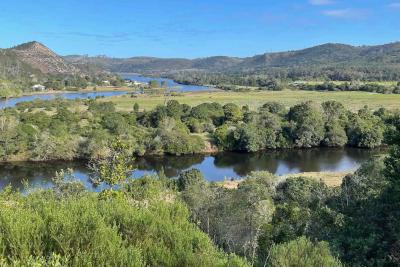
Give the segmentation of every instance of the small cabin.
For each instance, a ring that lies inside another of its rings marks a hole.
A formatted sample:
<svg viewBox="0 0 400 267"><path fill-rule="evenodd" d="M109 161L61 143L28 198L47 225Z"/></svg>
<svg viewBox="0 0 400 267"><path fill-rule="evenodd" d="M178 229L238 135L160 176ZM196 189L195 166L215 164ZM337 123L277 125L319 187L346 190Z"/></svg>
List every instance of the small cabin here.
<svg viewBox="0 0 400 267"><path fill-rule="evenodd" d="M38 84L32 86L32 90L37 91L45 91L46 89L46 87L42 85Z"/></svg>
<svg viewBox="0 0 400 267"><path fill-rule="evenodd" d="M136 86L146 86L149 84L145 83L136 81L132 81L132 84Z"/></svg>

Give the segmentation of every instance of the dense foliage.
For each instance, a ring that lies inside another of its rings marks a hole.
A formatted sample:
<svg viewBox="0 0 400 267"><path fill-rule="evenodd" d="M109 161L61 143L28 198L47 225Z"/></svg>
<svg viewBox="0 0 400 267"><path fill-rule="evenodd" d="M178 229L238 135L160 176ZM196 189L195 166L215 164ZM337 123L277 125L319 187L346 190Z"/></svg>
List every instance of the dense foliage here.
<svg viewBox="0 0 400 267"><path fill-rule="evenodd" d="M233 255L227 255L215 248L207 236L188 220L189 216L188 210L181 201L175 199L174 192L161 180L150 177L144 177L125 185L120 196L105 199L96 193L87 192L76 182L61 182L52 190L36 190L25 196L6 189L0 195L1 212L0 217L0 266L6 266L247 266L244 261Z"/></svg>
<svg viewBox="0 0 400 267"><path fill-rule="evenodd" d="M94 172L102 191L98 193L90 193L66 171L57 173L52 189L28 190L25 194L13 193L9 187L0 192L0 264L6 266L44 265L49 266L223 266L341 266L341 262L350 266L398 266L400 262L399 250L400 234L400 178L399 119L390 118L393 123L388 142L393 145L388 156L373 158L353 174L347 175L339 188L332 188L314 178L298 177L284 178L264 172L253 172L235 187L206 182L200 171L193 169L182 172L177 180L169 180L161 172L157 177L147 176L133 180L129 178L130 167L124 157L126 143L118 139L107 146L113 153L96 163L98 172ZM292 118L300 120L297 116L303 109L299 107L291 111ZM267 105L268 110L281 111L278 105ZM337 108L333 102L325 107ZM212 242L220 248L215 248Z"/></svg>
<svg viewBox="0 0 400 267"><path fill-rule="evenodd" d="M400 94L400 81L395 85L384 85L377 83L364 83L356 82L348 83L350 82L341 83L337 83L328 82L320 84L315 84L303 83L293 84L292 87L302 90L317 91L359 91L379 93L387 94L391 93Z"/></svg>
<svg viewBox="0 0 400 267"><path fill-rule="evenodd" d="M213 238L214 242L228 252L245 256L253 266L342 266L337 258L349 266L398 266L400 262L399 251L400 231L400 192L399 188L400 170L400 155L398 146L395 145L387 159L379 158L372 159L356 172L345 177L340 188L331 188L313 178L295 177L285 179L261 172L251 174L238 184L238 188L226 187L201 181L201 174L194 170L182 174L179 180L187 181L185 187L180 187L182 196L192 212L192 219L207 233Z"/></svg>
<svg viewBox="0 0 400 267"><path fill-rule="evenodd" d="M299 80L361 81L400 81L400 75L399 57L400 42L382 45L358 47L340 44L324 44L300 50L274 53L267 53L244 58L220 56L192 59L160 58L148 57L135 57L127 59L121 59L102 57L81 57L81 61L97 64L110 71L118 73L137 73L159 75L168 75L186 83L205 84L234 84L239 85L250 84L249 80L268 80L273 79L294 81Z"/></svg>
<svg viewBox="0 0 400 267"><path fill-rule="evenodd" d="M53 101L36 101L18 104L16 108L10 108L0 111L0 156L2 160L33 160L40 161L102 158L110 152L107 146L108 141L118 137L126 141L128 155L161 154L170 154L177 155L199 153L204 151L206 135L220 150L239 151L258 151L266 149L289 148L306 148L323 146L332 147L350 146L368 148L378 147L385 143L393 131L393 126L400 116L398 112L381 109L373 112L366 107L355 113L348 111L338 102L328 101L319 106L309 102L296 105L288 110L279 103L271 102L265 104L256 111L230 103L223 106L217 103L204 103L194 107L171 100L164 106L158 106L152 111L142 111L136 103L130 112L117 112L113 103L96 100L81 100L69 101L58 99Z"/></svg>
<svg viewBox="0 0 400 267"><path fill-rule="evenodd" d="M289 242L272 247L268 261L268 266L275 267L285 267L294 266L298 267L321 266L328 266L337 267L342 266L338 260L332 257L327 242L322 242L314 243L310 241L303 237Z"/></svg>
<svg viewBox="0 0 400 267"><path fill-rule="evenodd" d="M111 86L119 86L123 85L123 80L119 77L115 75L103 73L99 73L90 75L78 75L56 74L33 74L19 73L12 76L13 75L0 75L0 98L12 97L23 94L35 92L35 91L32 87L38 84L44 85L47 91L55 90L59 91L62 90L75 91L85 89L89 86L93 86L94 87L104 85L104 81L109 81Z"/></svg>
<svg viewBox="0 0 400 267"><path fill-rule="evenodd" d="M182 84L210 85L220 89L234 91L247 91L256 88L260 90L278 91L287 88L294 90L321 91L358 91L388 94L392 93L396 94L400 94L400 82L394 83L381 83L368 81L361 81L356 78L342 79L338 78L338 80L320 77L308 77L308 81L298 81L295 77L301 79L307 79L307 77L297 76L290 78L285 76L277 75L279 76L258 74L239 73L231 74L195 72L184 72L182 73L175 73L169 76L169 77ZM325 82L312 82L316 80L328 80ZM373 80L374 81L381 81L379 80Z"/></svg>

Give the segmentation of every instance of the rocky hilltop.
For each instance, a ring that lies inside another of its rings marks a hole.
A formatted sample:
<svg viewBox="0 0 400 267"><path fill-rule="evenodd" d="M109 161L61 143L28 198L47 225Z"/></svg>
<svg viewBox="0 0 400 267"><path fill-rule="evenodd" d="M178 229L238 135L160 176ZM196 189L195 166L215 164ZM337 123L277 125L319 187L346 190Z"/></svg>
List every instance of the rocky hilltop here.
<svg viewBox="0 0 400 267"><path fill-rule="evenodd" d="M80 70L72 64L68 62L64 59L39 42L35 41L19 45L10 49L16 56L19 60L29 65L33 68L37 69L46 74L76 74L80 73Z"/></svg>

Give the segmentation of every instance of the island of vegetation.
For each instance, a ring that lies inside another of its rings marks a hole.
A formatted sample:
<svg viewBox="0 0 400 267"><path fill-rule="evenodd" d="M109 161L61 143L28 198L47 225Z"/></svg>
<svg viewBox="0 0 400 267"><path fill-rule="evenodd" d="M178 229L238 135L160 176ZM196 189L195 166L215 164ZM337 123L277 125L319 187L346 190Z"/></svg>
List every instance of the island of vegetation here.
<svg viewBox="0 0 400 267"><path fill-rule="evenodd" d="M70 101L61 99L20 103L14 108L8 108L0 111L0 156L3 161L39 161L85 159L89 160L106 156L108 152L107 143L119 136L129 144L127 149L131 156L162 154L178 155L222 151L235 151L252 152L270 149L275 149L352 146L362 148L375 148L387 144L393 134L400 115L399 111L382 108L372 111L367 106L355 112L347 110L341 103L334 101L326 101L321 105L310 102L306 102L295 105L288 109L280 103L269 101L256 110L250 110L248 106L241 106L231 103L223 105L216 103L205 103L192 107L186 104L181 104L175 100L170 100L152 110L144 111L131 97L133 105L130 112L117 111L113 102L105 102L100 99Z"/></svg>

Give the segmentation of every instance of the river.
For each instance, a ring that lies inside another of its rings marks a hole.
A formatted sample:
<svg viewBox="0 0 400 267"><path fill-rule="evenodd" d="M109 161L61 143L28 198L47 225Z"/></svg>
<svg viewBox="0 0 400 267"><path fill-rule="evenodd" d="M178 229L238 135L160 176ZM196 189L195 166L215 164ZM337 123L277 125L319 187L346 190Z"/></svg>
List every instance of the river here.
<svg viewBox="0 0 400 267"><path fill-rule="evenodd" d="M210 88L206 86L190 85L185 85L177 83L171 79L163 78L161 78L147 77L134 74L121 73L120 76L125 79L128 79L144 83L148 83L152 80L156 80L160 83L165 82L169 89L172 90L180 91L185 92L190 92L203 91L210 90Z"/></svg>
<svg viewBox="0 0 400 267"><path fill-rule="evenodd" d="M11 107L15 107L16 104L23 102L28 102L32 101L36 99L45 100L51 100L57 98L57 97L67 99L84 99L100 97L108 97L122 95L129 93L128 91L97 91L92 92L76 92L54 93L41 93L24 96L17 97L13 97L8 99L0 99L0 109ZM186 92L197 91L201 91L210 90L210 88L205 86L185 85L179 84L170 79L148 77L130 74L121 74L121 77L125 79L129 79L140 82L147 83L152 80L156 80L160 82L165 81L167 85L170 90Z"/></svg>
<svg viewBox="0 0 400 267"><path fill-rule="evenodd" d="M268 171L274 174L279 175L304 172L318 172L323 171L342 172L355 170L364 162L373 156L381 154L381 150L370 150L351 148L317 148L319 149L297 150L267 151L256 153L221 153L214 155L195 155L176 157L178 156L146 157L138 158L134 164L136 170L133 176L138 177L147 174L153 174L163 170L167 177L173 178L178 176L181 171L192 168L196 168L200 170L208 181L220 181L233 178L236 179L243 177L254 171ZM89 171L85 164L81 162L52 162L50 163L6 163L0 164L0 189L9 184L16 188L22 188L22 183L25 179L33 186L47 187L51 185L51 179L58 170L72 168L77 179L81 180L89 190L95 190L90 183L88 177Z"/></svg>
<svg viewBox="0 0 400 267"><path fill-rule="evenodd" d="M232 178L237 179L245 176L254 171L268 171L277 175L281 175L293 173L329 171L337 172L350 171L357 169L360 165L372 156L381 153L377 150L368 150L349 148L334 149L330 148L316 148L318 149L298 150L266 151L255 153L221 153L214 155L205 155L148 157L138 158L135 162L136 171L133 176L137 177L147 174L153 174L163 170L168 177L173 178L178 176L181 171L193 168L199 169L208 181L219 181ZM0 189L9 184L16 188L22 189L22 181L27 180L31 185L45 187L51 186L51 179L58 170L72 168L77 179L81 180L88 189L94 190L88 179L89 172L85 163L77 162L25 163L0 163ZM60 97L67 99L107 97L126 94L128 91L120 91L102 92L94 92L52 93L23 96L0 101L0 108L13 107L18 103L39 99L48 100ZM169 79L156 78L160 82L165 81L170 88L186 91L210 90L203 86L181 85ZM155 78L146 77L122 73L121 77L142 82L147 82Z"/></svg>

